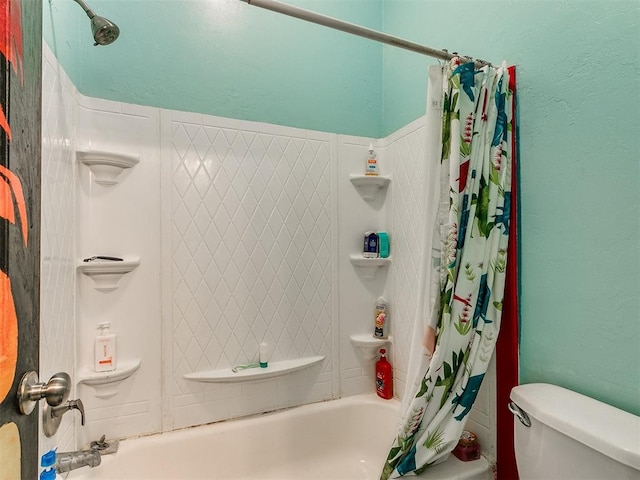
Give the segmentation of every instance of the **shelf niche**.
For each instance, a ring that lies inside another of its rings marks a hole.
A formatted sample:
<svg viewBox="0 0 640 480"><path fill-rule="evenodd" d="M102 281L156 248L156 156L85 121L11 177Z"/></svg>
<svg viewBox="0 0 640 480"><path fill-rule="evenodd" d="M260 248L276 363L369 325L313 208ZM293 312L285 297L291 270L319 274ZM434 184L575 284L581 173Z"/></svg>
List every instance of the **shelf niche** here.
<svg viewBox="0 0 640 480"><path fill-rule="evenodd" d="M266 368L257 367L245 369L234 372L229 368L190 373L183 376L186 380L208 383L234 383L261 380L281 376L305 369L324 361L325 356L315 356L289 360L270 362Z"/></svg>
<svg viewBox="0 0 640 480"><path fill-rule="evenodd" d="M77 383L89 385L95 389L95 397L105 399L115 396L119 391L119 386L122 381L128 378L138 370L141 364L139 359L121 361L115 370L107 372L96 372L87 367L83 367L78 373L78 378Z"/></svg>
<svg viewBox="0 0 640 480"><path fill-rule="evenodd" d="M77 151L76 156L80 162L84 164L90 169L96 183L105 186L112 186L119 183L119 177L124 169L131 168L139 163L140 157L136 155L129 155L111 152L101 151Z"/></svg>
<svg viewBox="0 0 640 480"><path fill-rule="evenodd" d="M104 292L109 292L117 289L120 278L125 274L130 272L140 265L140 257L133 257L122 261L102 260L97 260L89 262L82 262L76 267L80 272L92 278L96 290Z"/></svg>
<svg viewBox="0 0 640 480"><path fill-rule="evenodd" d="M355 268L359 271L361 276L368 279L375 278L380 268L387 267L391 264L391 257L381 258L382 257L372 258L366 258L359 254L352 254L350 257L350 261Z"/></svg>
<svg viewBox="0 0 640 480"><path fill-rule="evenodd" d="M350 336L350 342L357 348L358 348L365 360L370 360L375 359L381 347L382 349L387 344L392 344L392 337L384 338L385 339L375 337L371 334L354 334Z"/></svg>
<svg viewBox="0 0 640 480"><path fill-rule="evenodd" d="M388 176L361 175L351 174L350 176L350 180L353 185L360 194L362 198L367 201L371 201L375 199L379 191L385 189L389 184L391 180Z"/></svg>

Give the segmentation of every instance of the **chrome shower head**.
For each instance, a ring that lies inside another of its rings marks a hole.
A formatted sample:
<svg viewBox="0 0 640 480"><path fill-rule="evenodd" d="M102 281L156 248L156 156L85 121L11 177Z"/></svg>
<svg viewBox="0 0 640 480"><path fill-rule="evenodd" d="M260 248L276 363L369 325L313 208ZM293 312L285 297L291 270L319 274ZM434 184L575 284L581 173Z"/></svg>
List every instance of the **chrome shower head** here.
<svg viewBox="0 0 640 480"><path fill-rule="evenodd" d="M107 45L113 43L118 37L120 32L119 27L107 19L96 15L91 18L91 27L95 42L93 46L102 45Z"/></svg>
<svg viewBox="0 0 640 480"><path fill-rule="evenodd" d="M96 15L86 3L82 0L73 0L81 6L91 21L91 27L93 36L95 41L94 46L101 45L108 45L114 42L118 38L120 31L117 25L103 17Z"/></svg>

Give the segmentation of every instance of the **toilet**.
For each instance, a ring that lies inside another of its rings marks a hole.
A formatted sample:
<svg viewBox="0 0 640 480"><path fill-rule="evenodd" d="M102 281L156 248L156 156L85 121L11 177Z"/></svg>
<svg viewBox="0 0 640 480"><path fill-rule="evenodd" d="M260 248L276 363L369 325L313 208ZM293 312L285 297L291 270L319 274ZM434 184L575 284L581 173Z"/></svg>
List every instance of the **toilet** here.
<svg viewBox="0 0 640 480"><path fill-rule="evenodd" d="M514 415L514 443L516 462L520 480L573 480L582 479L605 480L640 479L640 418L634 415L575 392L554 385L538 383L515 386L511 391L509 409Z"/></svg>

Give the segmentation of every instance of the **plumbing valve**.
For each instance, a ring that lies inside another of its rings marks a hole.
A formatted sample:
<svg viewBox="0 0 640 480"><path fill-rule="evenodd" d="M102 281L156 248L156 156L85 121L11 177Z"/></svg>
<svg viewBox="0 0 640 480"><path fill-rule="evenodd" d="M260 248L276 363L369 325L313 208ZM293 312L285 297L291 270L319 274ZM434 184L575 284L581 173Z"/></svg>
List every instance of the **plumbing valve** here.
<svg viewBox="0 0 640 480"><path fill-rule="evenodd" d="M61 405L53 407L46 405L43 409L43 429L46 437L51 437L56 433L59 427L63 415L70 410L79 410L81 415L81 425L85 426L85 412L83 404L79 398L74 400L70 400Z"/></svg>
<svg viewBox="0 0 640 480"><path fill-rule="evenodd" d="M70 400L65 404L51 408L53 417L61 417L65 413L70 410L76 409L80 411L81 417L81 425L84 426L85 424L85 412L82 401L80 399Z"/></svg>

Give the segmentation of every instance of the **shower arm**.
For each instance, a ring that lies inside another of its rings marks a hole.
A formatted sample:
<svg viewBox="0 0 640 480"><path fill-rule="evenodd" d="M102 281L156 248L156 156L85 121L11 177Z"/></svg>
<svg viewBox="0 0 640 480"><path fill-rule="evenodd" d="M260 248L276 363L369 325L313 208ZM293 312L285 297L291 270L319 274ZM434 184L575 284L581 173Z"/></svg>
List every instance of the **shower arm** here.
<svg viewBox="0 0 640 480"><path fill-rule="evenodd" d="M320 14L274 0L239 0L248 4L331 28L390 45L446 61L459 56L461 62L474 62L477 67L480 68L486 65L492 65L488 62L480 59L474 61L473 57L459 55L456 53L450 53L446 50L438 50L378 31L340 20L336 18Z"/></svg>
<svg viewBox="0 0 640 480"><path fill-rule="evenodd" d="M89 19L91 19L96 16L95 12L93 12L89 6L83 1L85 0L73 0L80 5L87 15Z"/></svg>

